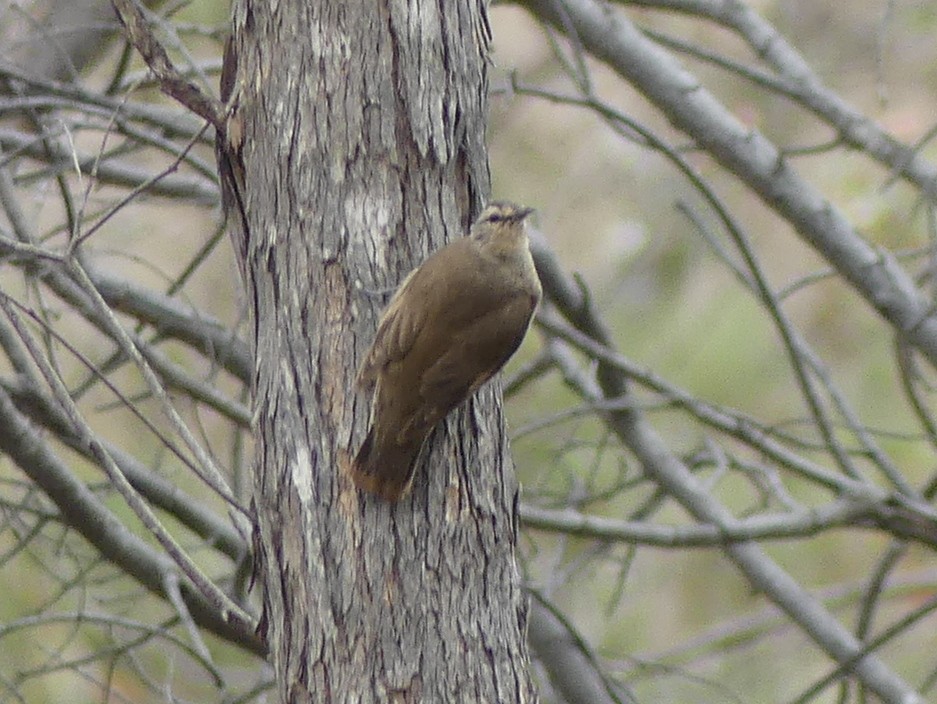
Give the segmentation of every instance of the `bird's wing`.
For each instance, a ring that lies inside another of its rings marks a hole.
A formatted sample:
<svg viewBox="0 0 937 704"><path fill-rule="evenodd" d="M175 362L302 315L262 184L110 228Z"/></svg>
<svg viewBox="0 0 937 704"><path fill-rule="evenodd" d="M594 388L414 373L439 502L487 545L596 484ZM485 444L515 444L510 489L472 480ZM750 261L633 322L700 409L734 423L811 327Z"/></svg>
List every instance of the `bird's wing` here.
<svg viewBox="0 0 937 704"><path fill-rule="evenodd" d="M427 368L421 379L421 395L437 412L444 415L477 389L502 367L518 348L525 335L537 301L529 293L518 293L506 300L502 299L499 305L490 308L467 325L456 335L444 353Z"/></svg>
<svg viewBox="0 0 937 704"><path fill-rule="evenodd" d="M442 316L449 316L453 299L464 295L476 277L478 258L475 246L466 238L461 238L438 250L405 278L383 313L372 345L359 371L358 384L365 387L373 383L388 364L401 360L416 345L428 319L438 320ZM450 322L443 319L436 324Z"/></svg>
<svg viewBox="0 0 937 704"><path fill-rule="evenodd" d="M367 386L374 382L382 369L390 362L402 358L411 347L422 324L426 309L422 306L406 305L414 279L420 269L413 269L395 293L382 316L372 345L359 371L357 383L361 386Z"/></svg>
<svg viewBox="0 0 937 704"><path fill-rule="evenodd" d="M478 255L477 245L468 238L462 238L451 243L433 255L407 277L392 299L381 319L374 341L358 375L358 384L365 387L373 383L388 365L403 358L412 351L429 367L438 360L425 357L426 348L439 351L440 356L452 345L462 346L461 339L470 347L475 343L472 331L480 319L507 306L515 292L484 275L484 268L491 264ZM427 320L433 320L433 329L427 329ZM468 299L472 305L458 305Z"/></svg>

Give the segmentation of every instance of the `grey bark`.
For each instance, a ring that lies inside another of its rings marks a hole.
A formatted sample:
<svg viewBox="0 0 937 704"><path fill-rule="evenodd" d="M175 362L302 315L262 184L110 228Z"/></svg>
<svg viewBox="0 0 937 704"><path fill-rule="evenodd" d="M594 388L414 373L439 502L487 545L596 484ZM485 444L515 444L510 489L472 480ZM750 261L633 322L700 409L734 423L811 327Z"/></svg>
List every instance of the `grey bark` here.
<svg viewBox="0 0 937 704"><path fill-rule="evenodd" d="M349 458L365 433L369 400L354 389L355 366L367 349L388 294L427 253L465 231L487 195L489 183L483 136L486 113L487 18L482 0L462 0L442 5L419 0L256 3L246 0L235 5L231 58L237 61L231 104L238 107L231 121L244 126L237 170L247 228L236 236L254 319L257 455L254 486L258 527L259 580L265 591L263 622L283 701L534 702L525 641L526 613L515 562L517 485L510 465L497 384L489 385L434 432L420 463L412 495L395 506L357 492L346 475Z"/></svg>
<svg viewBox="0 0 937 704"><path fill-rule="evenodd" d="M567 704L633 704L637 701L624 687L612 684L603 674L602 667L587 645L574 636L558 616L538 601L532 599L530 614L530 645L549 676L551 683Z"/></svg>

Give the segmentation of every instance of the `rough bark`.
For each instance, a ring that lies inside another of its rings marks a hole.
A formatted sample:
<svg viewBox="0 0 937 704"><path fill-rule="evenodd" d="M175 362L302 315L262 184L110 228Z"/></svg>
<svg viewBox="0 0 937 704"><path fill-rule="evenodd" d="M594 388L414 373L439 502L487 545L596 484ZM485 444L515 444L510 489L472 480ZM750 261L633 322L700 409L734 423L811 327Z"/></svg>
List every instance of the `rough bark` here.
<svg viewBox="0 0 937 704"><path fill-rule="evenodd" d="M526 614L515 563L517 489L509 459L497 385L489 385L434 432L421 460L411 496L395 506L356 491L346 474L349 456L365 434L369 399L353 387L356 366L372 338L380 311L397 283L432 250L465 231L489 190L484 134L488 29L483 0L442 3L408 0L265 3L245 0L235 5L231 58L237 57L232 102L239 141L239 177L248 234L236 235L255 321L255 407L258 447L254 487L258 525L259 580L264 588L264 624L283 701L526 702L536 699L527 671Z"/></svg>

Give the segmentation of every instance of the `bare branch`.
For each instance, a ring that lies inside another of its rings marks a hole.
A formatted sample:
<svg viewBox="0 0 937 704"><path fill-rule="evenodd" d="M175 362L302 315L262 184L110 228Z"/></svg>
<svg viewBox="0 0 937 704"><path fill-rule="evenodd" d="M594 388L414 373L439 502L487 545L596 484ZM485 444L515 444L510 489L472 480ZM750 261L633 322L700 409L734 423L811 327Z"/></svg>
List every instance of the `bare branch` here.
<svg viewBox="0 0 937 704"><path fill-rule="evenodd" d="M756 542L728 544L724 550L757 589L762 591L783 610L793 621L832 657L841 662L850 662L855 675L887 702L906 704L910 702L923 704L923 699L905 682L874 656L862 657L863 645L799 584L766 555ZM713 524L721 532L733 524L734 519L725 508L712 499L694 476L670 451L662 440L643 418L632 412L618 412L607 414L606 420L622 441L637 457L645 471L663 486L699 521ZM575 371L570 359L565 368L567 378L573 381L585 397L598 400L604 394L596 382Z"/></svg>
<svg viewBox="0 0 937 704"><path fill-rule="evenodd" d="M529 638L531 646L537 657L548 670L555 688L561 693L568 704L620 704L637 701L622 687L613 687L601 670L587 645L569 629L569 624L562 621L554 610L549 609L535 594L530 604L529 621Z"/></svg>
<svg viewBox="0 0 937 704"><path fill-rule="evenodd" d="M156 595L165 596L162 577L167 570L175 569L171 560L134 535L106 509L88 488L74 477L17 411L5 390L0 387L0 426L5 430L0 435L0 446L57 506L66 522L80 533L107 558ZM188 608L196 622L213 632L257 654L263 654L266 650L246 622L225 617L186 581L179 585Z"/></svg>
<svg viewBox="0 0 937 704"><path fill-rule="evenodd" d="M251 628L251 618L212 582L183 550L128 481L107 451L81 417L64 384L40 351L27 331L9 298L0 293L0 306L16 330L73 425L79 433L83 443L88 445L97 460L121 495L148 529L161 544L175 563L218 611L223 620L230 621L241 631Z"/></svg>
<svg viewBox="0 0 937 704"><path fill-rule="evenodd" d="M142 12L132 0L113 0L112 4L125 28L130 39L159 81L162 91L174 98L191 111L205 119L218 131L223 127L224 109L218 101L205 95L195 84L189 81L176 69L162 45L155 38Z"/></svg>
<svg viewBox="0 0 937 704"><path fill-rule="evenodd" d="M741 178L764 202L792 224L801 236L838 269L844 278L893 326L897 333L920 350L933 366L937 366L937 317L931 316L931 307L908 274L887 251L875 250L858 234L842 213L796 173L778 148L762 134L741 124L695 77L682 68L672 56L640 32L620 11L593 0L563 0L561 14L553 0L528 0L522 3L543 20L561 28L567 16L587 51L606 62L668 116L669 120L707 150L725 169Z"/></svg>
<svg viewBox="0 0 937 704"><path fill-rule="evenodd" d="M95 287L114 310L132 315L141 321L153 326L160 334L182 341L194 347L247 384L250 380L252 365L248 344L237 337L236 333L212 317L161 294L105 272L92 270L89 275Z"/></svg>
<svg viewBox="0 0 937 704"><path fill-rule="evenodd" d="M155 506L173 516L211 546L215 547L233 560L242 560L248 549L239 533L229 524L219 518L205 504L192 498L179 486L164 479L144 466L132 455L109 442L101 442L133 487ZM0 384L13 401L20 413L33 422L51 431L64 443L90 460L95 460L91 450L82 440L62 411L34 387L29 388L24 384L12 386ZM3 324L0 331L7 329Z"/></svg>

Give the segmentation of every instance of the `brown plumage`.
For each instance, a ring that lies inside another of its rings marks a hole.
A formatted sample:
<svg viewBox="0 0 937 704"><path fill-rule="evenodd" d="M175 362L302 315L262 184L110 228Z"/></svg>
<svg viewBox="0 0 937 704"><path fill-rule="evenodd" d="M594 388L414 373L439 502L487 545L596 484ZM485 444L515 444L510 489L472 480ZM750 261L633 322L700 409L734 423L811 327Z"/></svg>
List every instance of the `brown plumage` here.
<svg viewBox="0 0 937 704"><path fill-rule="evenodd" d="M471 228L470 234L439 249L405 279L383 314L373 343L358 374L358 384L366 389L374 385L370 429L352 465L352 476L356 486L395 502L409 490L420 450L431 429L502 367L520 345L541 296L541 287L531 257L524 222L532 209L498 201L488 206Z"/></svg>

